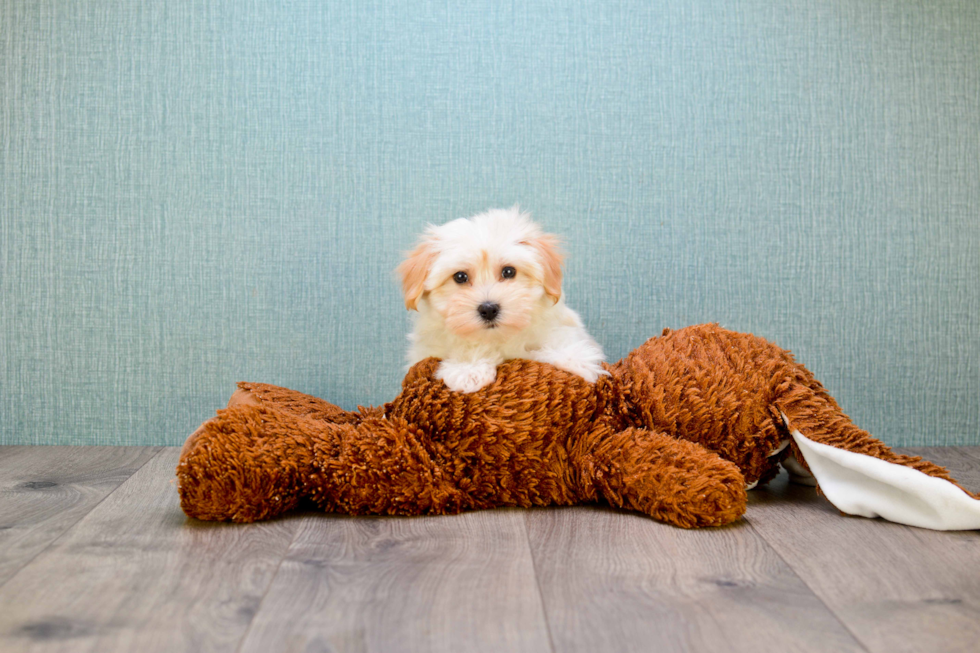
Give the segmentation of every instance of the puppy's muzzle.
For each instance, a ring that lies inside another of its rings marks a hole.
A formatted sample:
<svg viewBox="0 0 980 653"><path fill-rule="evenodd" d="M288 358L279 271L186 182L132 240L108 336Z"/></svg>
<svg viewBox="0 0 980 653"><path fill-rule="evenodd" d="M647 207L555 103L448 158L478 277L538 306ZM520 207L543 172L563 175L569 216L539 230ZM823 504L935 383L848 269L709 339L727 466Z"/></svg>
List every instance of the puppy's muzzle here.
<svg viewBox="0 0 980 653"><path fill-rule="evenodd" d="M477 311L483 321L488 325L492 326L494 323L500 312L500 305L494 302L483 302L477 309Z"/></svg>

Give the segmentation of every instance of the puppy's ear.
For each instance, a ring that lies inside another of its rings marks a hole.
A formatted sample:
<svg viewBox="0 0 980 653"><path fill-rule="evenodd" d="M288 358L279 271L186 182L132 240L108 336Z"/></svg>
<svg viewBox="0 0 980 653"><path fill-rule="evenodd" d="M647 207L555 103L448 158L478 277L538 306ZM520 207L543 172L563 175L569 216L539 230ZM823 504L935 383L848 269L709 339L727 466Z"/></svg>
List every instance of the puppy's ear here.
<svg viewBox="0 0 980 653"><path fill-rule="evenodd" d="M552 298L556 304L561 296L563 255L559 248L559 242L556 236L545 234L526 242L536 250L542 263L543 273L543 284L546 294Z"/></svg>
<svg viewBox="0 0 980 653"><path fill-rule="evenodd" d="M407 254L405 260L398 266L397 271L401 279L405 305L408 310L417 310L417 303L424 290L425 281L436 257L436 253L431 243L426 241L421 243L412 251Z"/></svg>

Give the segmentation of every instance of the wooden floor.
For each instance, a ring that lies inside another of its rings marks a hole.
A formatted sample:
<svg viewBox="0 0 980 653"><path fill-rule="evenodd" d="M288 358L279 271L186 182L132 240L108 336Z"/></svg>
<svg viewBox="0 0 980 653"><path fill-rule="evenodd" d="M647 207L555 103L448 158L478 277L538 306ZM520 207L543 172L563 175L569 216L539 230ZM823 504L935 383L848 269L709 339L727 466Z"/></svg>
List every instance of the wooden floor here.
<svg viewBox="0 0 980 653"><path fill-rule="evenodd" d="M242 651L268 653L278 651L557 651L777 651L781 653L811 651L980 651L980 532L936 532L841 515L810 488L789 485L783 475L767 488L752 493L747 517L729 528L685 531L637 515L599 507L490 511L431 518L363 518L308 513L246 526L190 521L180 512L174 478L178 449L115 447L0 447L0 651ZM980 490L980 447L915 450L949 467L967 487Z"/></svg>

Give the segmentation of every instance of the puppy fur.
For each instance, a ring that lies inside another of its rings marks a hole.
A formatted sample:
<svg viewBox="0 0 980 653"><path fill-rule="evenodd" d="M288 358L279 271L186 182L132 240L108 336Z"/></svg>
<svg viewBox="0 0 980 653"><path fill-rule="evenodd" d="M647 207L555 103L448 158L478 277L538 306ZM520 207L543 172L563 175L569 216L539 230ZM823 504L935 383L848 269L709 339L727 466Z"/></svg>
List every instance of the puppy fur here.
<svg viewBox="0 0 980 653"><path fill-rule="evenodd" d="M407 309L418 311L408 353L409 366L430 356L442 359L436 375L454 391L473 392L494 381L497 366L507 359L524 358L549 363L592 382L604 373L602 348L588 335L578 315L566 306L562 295L562 257L555 237L544 232L515 206L511 209L498 209L428 228L418 244L398 268Z"/></svg>

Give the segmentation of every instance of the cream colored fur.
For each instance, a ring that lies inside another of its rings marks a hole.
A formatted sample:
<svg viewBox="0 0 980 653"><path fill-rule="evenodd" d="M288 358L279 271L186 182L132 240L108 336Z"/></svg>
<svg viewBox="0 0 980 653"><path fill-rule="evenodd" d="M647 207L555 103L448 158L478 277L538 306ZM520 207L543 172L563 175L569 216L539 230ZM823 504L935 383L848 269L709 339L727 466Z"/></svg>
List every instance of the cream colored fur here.
<svg viewBox="0 0 980 653"><path fill-rule="evenodd" d="M525 358L546 362L593 382L604 373L602 348L588 335L578 315L565 305L561 292L561 258L555 237L546 234L517 208L490 211L427 229L420 242L399 267L407 308L418 310L408 352L409 366L429 356L443 359L437 374L453 391L474 392L495 380L497 365L509 359ZM499 311L490 321L480 314L481 306L492 306Z"/></svg>

